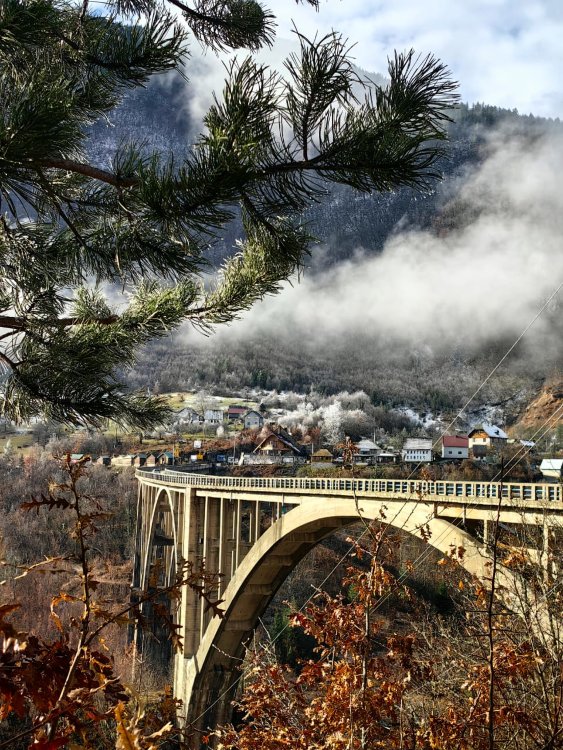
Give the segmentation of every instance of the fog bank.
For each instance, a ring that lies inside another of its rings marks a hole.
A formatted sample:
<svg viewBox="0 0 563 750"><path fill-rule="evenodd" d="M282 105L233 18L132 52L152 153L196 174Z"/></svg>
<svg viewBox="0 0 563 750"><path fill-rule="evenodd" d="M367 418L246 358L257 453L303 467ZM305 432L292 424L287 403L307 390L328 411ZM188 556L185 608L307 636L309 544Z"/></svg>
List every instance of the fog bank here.
<svg viewBox="0 0 563 750"><path fill-rule="evenodd" d="M461 187L449 214L460 212L458 229L440 233L412 231L391 236L379 257L368 256L363 248L337 267L315 273L306 272L300 282L287 283L281 293L258 304L235 323L219 328L213 339L267 335L309 336L324 342L348 338L353 332L372 332L375 337L408 346L425 344L431 347L478 346L505 336L517 338L563 279L563 254L560 249L563 226L563 137L550 135L532 145L499 133L488 144L488 154L483 164L461 180ZM559 318L557 298L536 322L526 338L545 343L550 340ZM314 256L322 252L322 247L313 249ZM198 334L185 332L191 340Z"/></svg>

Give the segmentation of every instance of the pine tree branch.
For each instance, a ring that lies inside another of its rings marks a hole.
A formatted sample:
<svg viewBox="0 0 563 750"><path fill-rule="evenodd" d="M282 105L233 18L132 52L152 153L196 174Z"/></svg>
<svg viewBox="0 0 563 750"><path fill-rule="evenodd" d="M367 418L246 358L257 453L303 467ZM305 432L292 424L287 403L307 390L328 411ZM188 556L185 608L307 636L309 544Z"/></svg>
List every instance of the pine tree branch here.
<svg viewBox="0 0 563 750"><path fill-rule="evenodd" d="M190 19L215 25L225 29L226 30L230 30L230 25L225 20L220 18L221 17L207 15L199 12L179 0L166 0L172 5L180 9L188 19Z"/></svg>
<svg viewBox="0 0 563 750"><path fill-rule="evenodd" d="M52 2L24 4L14 0L6 24L14 42L0 50L3 64L0 85L3 156L0 162L0 197L9 210L0 220L0 247L4 276L17 292L1 293L0 340L12 343L2 361L13 369L6 383L6 402L17 420L42 411L73 423L82 420L95 424L112 412L135 423L159 418L159 406L128 395L114 373L135 361L135 348L187 320L207 331L217 324L233 320L257 300L280 291L282 281L299 269L313 239L300 224L301 212L327 192L325 183L334 182L368 193L404 185L423 187L439 173L435 161L442 155L443 123L455 98L445 68L430 56L420 62L410 54L397 56L391 70L391 84L360 105L353 93L354 74L343 39L334 33L317 41L301 38L301 55L290 58L287 80L251 60L229 67L223 96L215 99L205 119L206 132L181 161L147 150L142 143L117 148L111 166L87 154L88 127L117 106L125 91L145 84L151 74L177 68L185 53L186 31L155 0L110 0L106 17L93 13L85 0L69 8ZM273 38L273 17L260 0L166 0L183 13L196 39L216 50L244 47L254 51ZM207 261L206 242L242 211L245 237L238 253L221 267L219 281L208 294L199 284ZM118 316L102 299L86 296L69 310L60 290L79 288L87 277L101 283L119 280L137 288L132 304ZM175 283L169 286L140 289L147 279ZM293 129L293 140L286 140L287 126ZM297 0L316 6L317 0Z"/></svg>
<svg viewBox="0 0 563 750"><path fill-rule="evenodd" d="M275 37L273 24L274 16L263 8L257 0L249 0L233 2L226 0L208 0L208 8L205 0L199 0L200 10L190 7L180 0L166 0L172 5L180 9L196 37L205 44L216 50L246 48L252 51L256 51L265 44L271 47Z"/></svg>
<svg viewBox="0 0 563 750"><path fill-rule="evenodd" d="M5 353L1 352L0 353L0 360L4 361L11 369L16 370L18 366L18 364L11 360Z"/></svg>
<svg viewBox="0 0 563 750"><path fill-rule="evenodd" d="M43 322L47 325L51 325L59 327L68 327L82 324L111 325L115 323L119 320L119 316L115 315L104 317L85 320L78 317L59 318L54 321L47 320ZM30 320L22 317L0 316L0 328L7 328L13 331L27 331L30 326Z"/></svg>
<svg viewBox="0 0 563 750"><path fill-rule="evenodd" d="M135 177L121 177L109 171L98 168L86 163L68 159L50 159L36 162L35 165L44 169L58 169L82 175L100 181L118 188L125 188L134 187L139 184L139 178Z"/></svg>

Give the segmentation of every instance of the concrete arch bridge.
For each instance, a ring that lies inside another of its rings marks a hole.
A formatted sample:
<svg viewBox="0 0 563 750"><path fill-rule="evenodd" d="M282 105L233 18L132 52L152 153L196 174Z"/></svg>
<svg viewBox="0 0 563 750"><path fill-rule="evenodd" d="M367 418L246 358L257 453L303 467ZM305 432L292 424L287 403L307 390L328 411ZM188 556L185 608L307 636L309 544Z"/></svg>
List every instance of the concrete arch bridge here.
<svg viewBox="0 0 563 750"><path fill-rule="evenodd" d="M531 554L548 565L550 540L563 522L563 501L561 485L383 479L273 478L218 477L171 470L156 471L138 470L139 491L133 585L137 590L147 588L151 567L158 558L166 581L172 581L180 560L205 561L208 570L223 573L217 593L223 601L224 617L211 616L193 590L186 588L174 617L180 629L185 651L174 657L174 695L183 701L188 721L198 720L200 726L212 726L229 719L231 695L229 688L240 677L237 668L245 644L278 587L309 550L335 530L358 521L358 506L365 519L381 519L384 512L385 522L418 536L423 525L431 531L429 543L447 555L452 545L465 547L463 566L473 575L484 576L488 559L487 540L500 503L500 520L507 528L527 526L535 543ZM500 575L513 576L508 570ZM142 640L136 635L138 648Z"/></svg>

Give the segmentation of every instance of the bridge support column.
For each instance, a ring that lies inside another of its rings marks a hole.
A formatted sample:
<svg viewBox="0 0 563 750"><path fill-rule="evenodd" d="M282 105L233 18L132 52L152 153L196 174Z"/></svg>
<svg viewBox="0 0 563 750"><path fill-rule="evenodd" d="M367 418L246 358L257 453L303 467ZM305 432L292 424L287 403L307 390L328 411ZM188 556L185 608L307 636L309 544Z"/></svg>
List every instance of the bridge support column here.
<svg viewBox="0 0 563 750"><path fill-rule="evenodd" d="M199 550L200 528L200 498L196 497L196 489L188 488L185 493L184 527L182 536L181 555L184 560L192 561L196 567L202 556ZM200 604L199 598L191 588L183 587L181 596L179 621L183 626L181 634L184 646L184 658L191 657L197 650L200 638L200 625L198 616Z"/></svg>
<svg viewBox="0 0 563 750"><path fill-rule="evenodd" d="M220 573L220 551L222 546L221 529L221 513L223 501L222 499L206 496L204 502L204 517L202 534L203 542L202 556L205 562L205 568L210 574ZM205 607L200 604L200 631L199 638L201 639L211 617L211 613L205 611ZM216 589L210 592L212 596L220 594L220 586L218 585Z"/></svg>
<svg viewBox="0 0 563 750"><path fill-rule="evenodd" d="M221 575L218 586L218 596L221 598L222 593L226 587L228 579L227 574L227 561L228 547L227 543L228 533L228 505L229 501L222 497L219 501L219 538L218 561L218 571Z"/></svg>
<svg viewBox="0 0 563 750"><path fill-rule="evenodd" d="M546 515L544 510L543 524L542 547L540 557L544 573L544 580L547 582L553 578L553 562L550 555L550 527L547 521Z"/></svg>
<svg viewBox="0 0 563 750"><path fill-rule="evenodd" d="M261 515L260 502L257 500L254 504L254 541L257 541L259 539L261 531Z"/></svg>
<svg viewBox="0 0 563 750"><path fill-rule="evenodd" d="M492 548L494 541L494 535L495 521L491 518L486 518L483 522L483 543L486 550L488 551Z"/></svg>
<svg viewBox="0 0 563 750"><path fill-rule="evenodd" d="M235 509L235 521L233 525L235 530L235 553L233 563L232 574L233 576L239 564L240 560L241 531L242 515L242 501L239 497L236 501Z"/></svg>

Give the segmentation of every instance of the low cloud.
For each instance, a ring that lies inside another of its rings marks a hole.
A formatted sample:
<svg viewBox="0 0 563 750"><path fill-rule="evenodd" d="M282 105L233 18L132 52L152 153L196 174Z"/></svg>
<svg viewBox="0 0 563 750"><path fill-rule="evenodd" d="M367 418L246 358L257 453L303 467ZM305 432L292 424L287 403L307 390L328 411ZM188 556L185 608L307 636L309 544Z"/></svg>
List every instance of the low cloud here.
<svg viewBox="0 0 563 750"><path fill-rule="evenodd" d="M189 110L194 123L200 123L206 114L215 96L220 100L230 66L236 60L241 63L249 54L245 49L230 53L223 53L220 57L210 51L194 45L191 51L191 56L186 67L186 74L189 80L185 104ZM260 50L252 56L257 63L266 66L270 69L279 73L287 75L284 62L290 54L298 52L299 46L296 38L291 39L277 39L274 48L266 48Z"/></svg>
<svg viewBox="0 0 563 750"><path fill-rule="evenodd" d="M361 248L351 259L320 273L306 274L300 283L287 284L281 293L258 304L239 321L218 330L212 341L227 335L231 339L260 334L299 337L330 344L356 333L373 333L374 338L388 340L398 346L473 347L505 337L518 337L563 279L563 136L549 136L531 145L499 133L489 144L489 154L484 163L464 180L457 201L465 216L477 217L466 227L437 236L429 232L409 232L390 237L380 256L370 256ZM527 333L526 339L551 344L558 318L556 299Z"/></svg>

